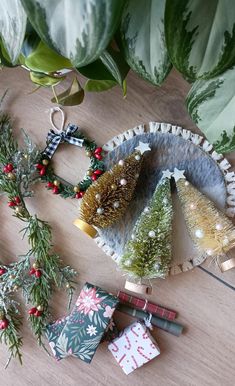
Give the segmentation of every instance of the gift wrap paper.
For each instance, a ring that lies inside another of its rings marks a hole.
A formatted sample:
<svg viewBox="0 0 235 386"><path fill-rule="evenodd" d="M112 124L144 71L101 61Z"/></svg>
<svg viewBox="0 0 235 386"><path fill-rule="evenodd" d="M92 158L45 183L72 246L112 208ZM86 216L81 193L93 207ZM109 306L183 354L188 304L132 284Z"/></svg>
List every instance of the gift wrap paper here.
<svg viewBox="0 0 235 386"><path fill-rule="evenodd" d="M57 353L56 354L55 347L59 337L66 323L69 318L69 316L59 319L54 322L47 325L46 332L46 338L48 339L49 345L55 357ZM114 339L119 336L119 331L116 325L113 320L114 319L110 319L110 321L100 343L106 342L110 342ZM64 356L64 357L68 356L66 352Z"/></svg>
<svg viewBox="0 0 235 386"><path fill-rule="evenodd" d="M102 339L105 331L110 324L112 315L118 303L118 299L113 295L108 293L100 288L86 282L82 290L70 315L65 318L61 319L47 327L47 336L51 348L57 360L60 360L71 355L79 358L88 363L91 361L99 344Z"/></svg>
<svg viewBox="0 0 235 386"><path fill-rule="evenodd" d="M154 358L160 354L160 351L158 345L149 332L146 326L140 322L135 322L126 328L119 337L109 344L108 348L118 363L121 367L125 374L129 374L136 369L140 367Z"/></svg>
<svg viewBox="0 0 235 386"><path fill-rule="evenodd" d="M63 330L69 318L69 316L66 316L66 317L59 319L54 322L47 325L46 332L46 338L47 338L51 349L55 357L57 354L55 348L57 342L59 337ZM65 353L64 357L66 357L68 355Z"/></svg>
<svg viewBox="0 0 235 386"><path fill-rule="evenodd" d="M136 308L151 313L152 315L156 315L161 317L161 318L169 320L173 320L175 319L177 315L175 311L171 310L168 309L164 307L151 302L146 299L139 298L131 295L122 291L118 291L118 297L121 302L128 303L132 305Z"/></svg>

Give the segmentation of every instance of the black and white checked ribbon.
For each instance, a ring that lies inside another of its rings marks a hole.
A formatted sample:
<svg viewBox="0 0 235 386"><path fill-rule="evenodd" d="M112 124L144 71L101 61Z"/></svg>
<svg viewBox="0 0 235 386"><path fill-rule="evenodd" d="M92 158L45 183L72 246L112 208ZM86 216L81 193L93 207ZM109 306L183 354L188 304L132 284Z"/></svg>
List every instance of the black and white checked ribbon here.
<svg viewBox="0 0 235 386"><path fill-rule="evenodd" d="M66 142L76 146L82 147L83 145L84 140L71 136L78 130L78 126L70 124L69 124L66 129L65 131L55 132L52 128L49 132L47 136L47 142L48 144L46 148L43 153L45 154L51 159L53 156L60 143Z"/></svg>

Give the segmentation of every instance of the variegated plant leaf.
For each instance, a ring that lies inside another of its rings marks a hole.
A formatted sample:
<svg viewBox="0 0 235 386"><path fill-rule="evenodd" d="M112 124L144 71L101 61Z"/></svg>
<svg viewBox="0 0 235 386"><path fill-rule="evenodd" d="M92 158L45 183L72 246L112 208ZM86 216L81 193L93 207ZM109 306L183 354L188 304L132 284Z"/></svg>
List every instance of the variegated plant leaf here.
<svg viewBox="0 0 235 386"><path fill-rule="evenodd" d="M235 68L228 70L221 75L209 80L199 80L195 82L187 97L187 108L193 120L203 132L207 138L214 146L216 151L220 153L228 152L235 149Z"/></svg>
<svg viewBox="0 0 235 386"><path fill-rule="evenodd" d="M233 0L214 0L210 1L200 0L166 0L165 21L165 27L166 41L171 60L174 65L187 79L192 80L200 78L208 79L218 75L235 64L235 8Z"/></svg>
<svg viewBox="0 0 235 386"><path fill-rule="evenodd" d="M126 77L129 70L129 67L121 53L122 52L116 51L115 50L111 48L107 50L106 50L101 54L100 59L101 61L108 70L113 77L119 84L121 87L123 84L123 82Z"/></svg>
<svg viewBox="0 0 235 386"><path fill-rule="evenodd" d="M160 85L164 80L171 69L171 65L166 48L164 30L164 20L165 0L128 0L122 16L122 18L120 30L123 49L126 60L132 69L145 79L156 85Z"/></svg>
<svg viewBox="0 0 235 386"><path fill-rule="evenodd" d="M6 50L2 41L2 39L0 39L0 66L10 67L14 67L14 65L13 65L9 56Z"/></svg>
<svg viewBox="0 0 235 386"><path fill-rule="evenodd" d="M20 53L24 38L26 28L26 24L27 20L26 14L21 4L20 0L0 0L0 34L2 42L9 57L12 63L15 64L17 60Z"/></svg>
<svg viewBox="0 0 235 386"><path fill-rule="evenodd" d="M78 67L83 66L97 59L105 49L110 41L114 33L119 22L123 6L123 0L81 0L77 1L71 0L21 0L24 6L29 19L42 40L52 48L65 57L71 60L74 66Z"/></svg>

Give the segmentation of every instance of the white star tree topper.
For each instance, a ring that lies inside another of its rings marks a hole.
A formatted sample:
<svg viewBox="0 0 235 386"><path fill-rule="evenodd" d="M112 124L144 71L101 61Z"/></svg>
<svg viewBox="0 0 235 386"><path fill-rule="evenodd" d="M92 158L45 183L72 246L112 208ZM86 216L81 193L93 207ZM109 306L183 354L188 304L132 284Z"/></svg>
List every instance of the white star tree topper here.
<svg viewBox="0 0 235 386"><path fill-rule="evenodd" d="M149 143L144 143L140 141L138 146L134 149L140 152L141 154L141 155L145 153L147 151L151 151L151 148L149 147Z"/></svg>
<svg viewBox="0 0 235 386"><path fill-rule="evenodd" d="M176 182L181 179L186 179L185 175L184 174L185 170L180 170L176 168L174 168L174 171L173 176Z"/></svg>
<svg viewBox="0 0 235 386"><path fill-rule="evenodd" d="M174 173L169 171L171 170L168 169L162 172L162 176L163 178L167 178L170 179L173 174Z"/></svg>

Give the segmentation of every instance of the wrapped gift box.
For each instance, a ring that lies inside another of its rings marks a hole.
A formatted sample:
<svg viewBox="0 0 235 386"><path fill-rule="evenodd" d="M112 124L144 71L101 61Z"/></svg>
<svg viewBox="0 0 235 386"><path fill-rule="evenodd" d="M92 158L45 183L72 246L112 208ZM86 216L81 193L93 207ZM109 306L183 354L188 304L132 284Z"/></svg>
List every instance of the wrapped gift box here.
<svg viewBox="0 0 235 386"><path fill-rule="evenodd" d="M48 340L51 350L56 358L57 354L55 347L59 337L66 323L69 318L69 316L59 319L54 322L47 325L46 332L46 337ZM114 339L119 336L119 331L112 318L111 317L109 324L106 329L100 343L105 342L110 342ZM59 359L62 359L62 357L67 357L68 355L66 352L62 353L61 351Z"/></svg>
<svg viewBox="0 0 235 386"><path fill-rule="evenodd" d="M149 332L146 326L142 323L137 321L129 326L122 332L120 336L110 343L108 347L114 357L125 373L128 374L140 367L154 358L160 354L160 351L158 345Z"/></svg>
<svg viewBox="0 0 235 386"><path fill-rule="evenodd" d="M57 353L55 348L59 337L69 318L69 316L66 316L66 317L59 319L54 322L47 325L46 331L45 333L49 343L51 349L55 357L57 357ZM68 353L64 352L64 356L63 357L66 357ZM62 352L61 355L62 356Z"/></svg>
<svg viewBox="0 0 235 386"><path fill-rule="evenodd" d="M103 336L105 331L110 323L111 318L118 302L117 297L108 293L102 289L89 283L86 283L82 290L70 315L65 319L67 320L62 319L62 323L58 322L55 330L52 329L54 324L50 325L47 335L50 341L50 345L57 360L63 359L65 357L71 355L75 356L89 363L92 359L97 348ZM52 337L49 333L51 330L56 331L56 337ZM63 326L61 329L61 323Z"/></svg>

